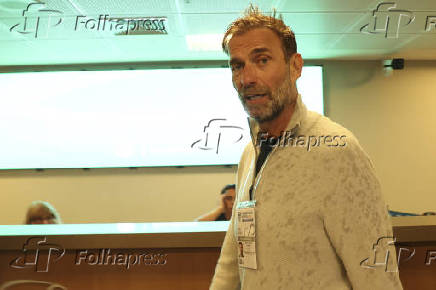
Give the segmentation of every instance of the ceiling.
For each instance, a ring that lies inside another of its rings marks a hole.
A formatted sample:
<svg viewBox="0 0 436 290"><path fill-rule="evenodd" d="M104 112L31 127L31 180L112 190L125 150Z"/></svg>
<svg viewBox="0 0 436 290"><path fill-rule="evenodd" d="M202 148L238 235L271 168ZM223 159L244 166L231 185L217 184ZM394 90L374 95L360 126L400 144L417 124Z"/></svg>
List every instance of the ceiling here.
<svg viewBox="0 0 436 290"><path fill-rule="evenodd" d="M225 60L226 56L220 50L220 38L229 23L238 17L251 1L243 0L151 0L147 1L73 0L47 0L36 2L21 0L0 0L0 66L105 63ZM436 0L398 0L394 2L385 2L366 0L309 0L301 1L279 0L252 1L267 13L274 7L282 14L285 21L295 32L299 51L305 59L382 59L388 57L401 57L407 59L436 60ZM131 31L126 35L126 22L129 18ZM132 28L136 23L139 28Z"/></svg>

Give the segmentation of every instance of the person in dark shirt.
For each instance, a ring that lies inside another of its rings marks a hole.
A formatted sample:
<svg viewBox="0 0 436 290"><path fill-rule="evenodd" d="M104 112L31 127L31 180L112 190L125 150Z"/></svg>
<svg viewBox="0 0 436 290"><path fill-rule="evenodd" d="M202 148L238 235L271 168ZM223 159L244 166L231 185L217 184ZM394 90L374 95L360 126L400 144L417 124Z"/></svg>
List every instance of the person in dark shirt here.
<svg viewBox="0 0 436 290"><path fill-rule="evenodd" d="M221 201L220 206L209 212L197 218L196 221L225 221L230 220L232 213L233 206L235 197L235 184L227 184L221 191Z"/></svg>

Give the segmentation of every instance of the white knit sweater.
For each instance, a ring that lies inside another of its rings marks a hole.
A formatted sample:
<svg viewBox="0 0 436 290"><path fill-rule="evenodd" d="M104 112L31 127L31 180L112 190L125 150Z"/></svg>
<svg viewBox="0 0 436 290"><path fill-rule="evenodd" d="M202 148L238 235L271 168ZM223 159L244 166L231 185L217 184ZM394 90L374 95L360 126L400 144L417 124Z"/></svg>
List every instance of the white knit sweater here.
<svg viewBox="0 0 436 290"><path fill-rule="evenodd" d="M306 109L299 96L288 130L297 130L297 135L307 136L345 136L338 146L328 146L324 143L307 151L307 146L278 146L270 153L255 181L255 162L258 149L252 144L248 144L243 154L238 168L237 185L237 201L249 200L248 192L250 185L259 183L253 194L256 201L256 232L257 270L239 268L237 262L236 219L231 219L210 289L215 290L226 290L241 289L248 290L265 289L269 290L306 289L338 290L347 289L382 290L403 289L397 272L386 272L383 265L375 267L362 267L361 262L369 257L368 264L373 262L375 252L373 248L380 237L392 237L392 229L373 166L352 133L327 118ZM383 261L387 248L390 252L388 271L395 269L395 251L391 245L381 250L377 247L377 262ZM259 128L255 122L250 121L252 136L257 136Z"/></svg>

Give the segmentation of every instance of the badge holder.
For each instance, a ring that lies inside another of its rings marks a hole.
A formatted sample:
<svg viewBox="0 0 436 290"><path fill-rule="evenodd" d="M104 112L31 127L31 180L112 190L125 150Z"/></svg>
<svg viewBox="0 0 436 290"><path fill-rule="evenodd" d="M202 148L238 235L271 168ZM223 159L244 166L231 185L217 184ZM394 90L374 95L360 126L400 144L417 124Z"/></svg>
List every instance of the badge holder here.
<svg viewBox="0 0 436 290"><path fill-rule="evenodd" d="M237 226L237 235L238 257L238 263L240 267L248 268L253 269L257 269L256 255L255 236L255 201L244 201L238 203L236 208Z"/></svg>

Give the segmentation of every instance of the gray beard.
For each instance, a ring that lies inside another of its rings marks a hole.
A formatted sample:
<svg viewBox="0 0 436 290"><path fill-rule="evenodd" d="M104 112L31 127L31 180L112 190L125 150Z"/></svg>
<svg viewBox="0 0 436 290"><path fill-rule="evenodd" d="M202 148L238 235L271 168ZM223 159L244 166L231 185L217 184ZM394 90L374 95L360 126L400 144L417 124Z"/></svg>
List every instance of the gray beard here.
<svg viewBox="0 0 436 290"><path fill-rule="evenodd" d="M285 103L280 103L276 101L278 100L274 100L272 106L272 110L270 115L262 117L261 116L253 118L259 123L262 123L274 120L275 119L281 114L285 107Z"/></svg>
<svg viewBox="0 0 436 290"><path fill-rule="evenodd" d="M277 118L283 111L287 105L292 104L294 100L291 99L292 89L290 84L288 80L283 83L282 86L278 88L275 94L275 96L281 96L279 97L273 98L271 110L270 114L266 116L261 117L263 116L254 117L254 118L259 124L266 122L271 121ZM284 98L282 97L285 96Z"/></svg>

